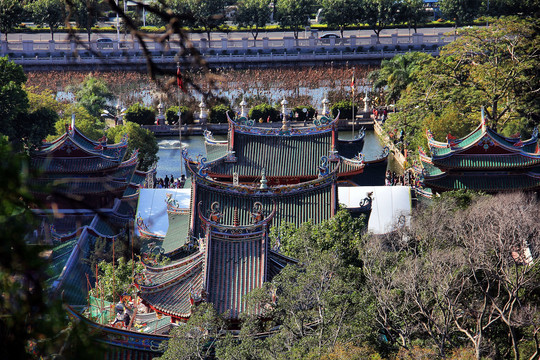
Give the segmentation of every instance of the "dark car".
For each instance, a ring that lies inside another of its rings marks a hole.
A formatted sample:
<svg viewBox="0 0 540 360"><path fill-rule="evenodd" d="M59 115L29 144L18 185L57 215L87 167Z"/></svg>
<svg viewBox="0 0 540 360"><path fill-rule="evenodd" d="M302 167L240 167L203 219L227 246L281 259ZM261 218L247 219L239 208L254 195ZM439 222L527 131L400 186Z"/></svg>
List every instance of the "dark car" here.
<svg viewBox="0 0 540 360"><path fill-rule="evenodd" d="M109 38L98 38L96 42L99 49L112 48L113 48L113 40Z"/></svg>
<svg viewBox="0 0 540 360"><path fill-rule="evenodd" d="M323 35L319 38L321 41L321 43L329 44L330 43L330 39L339 39L341 37L337 34L332 33L328 33ZM336 41L337 44L337 40Z"/></svg>

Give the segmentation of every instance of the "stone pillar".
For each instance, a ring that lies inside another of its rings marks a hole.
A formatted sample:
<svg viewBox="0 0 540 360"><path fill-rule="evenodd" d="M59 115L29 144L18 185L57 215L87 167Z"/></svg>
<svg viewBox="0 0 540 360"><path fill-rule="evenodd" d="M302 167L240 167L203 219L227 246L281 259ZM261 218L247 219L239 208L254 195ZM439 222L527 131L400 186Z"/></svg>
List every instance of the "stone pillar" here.
<svg viewBox="0 0 540 360"><path fill-rule="evenodd" d="M367 90L365 93L365 97L363 98L364 104L364 112L370 112L370 99L368 95L368 94Z"/></svg>
<svg viewBox="0 0 540 360"><path fill-rule="evenodd" d="M261 40L263 40L263 47L264 49L268 49L269 47L269 38L267 37L265 37Z"/></svg>
<svg viewBox="0 0 540 360"><path fill-rule="evenodd" d="M444 41L444 33L438 33L438 43L439 45L443 45Z"/></svg>
<svg viewBox="0 0 540 360"><path fill-rule="evenodd" d="M0 51L2 54L3 55L7 53L8 51L8 43L6 41L0 40Z"/></svg>
<svg viewBox="0 0 540 360"><path fill-rule="evenodd" d="M22 42L23 48L23 52L28 53L34 52L33 51L33 41L31 40L23 40Z"/></svg>
<svg viewBox="0 0 540 360"><path fill-rule="evenodd" d="M316 38L314 36L310 36L309 39L309 46L311 47L315 47L316 45Z"/></svg>
<svg viewBox="0 0 540 360"><path fill-rule="evenodd" d="M54 51L55 53L55 41L53 40L49 40L49 52L53 53Z"/></svg>
<svg viewBox="0 0 540 360"><path fill-rule="evenodd" d="M72 54L74 54L76 50L77 44L74 40L71 40L70 43L70 52L71 50Z"/></svg>
<svg viewBox="0 0 540 360"><path fill-rule="evenodd" d="M165 125L165 121L166 119L164 113L163 115L163 110L164 106L163 105L160 100L160 102L157 107L158 111L158 114L156 118L157 122L157 125Z"/></svg>
<svg viewBox="0 0 540 360"><path fill-rule="evenodd" d="M328 39L330 40L330 46L335 46L336 44L336 38L332 37Z"/></svg>
<svg viewBox="0 0 540 360"><path fill-rule="evenodd" d="M248 48L248 39L247 37L243 37L242 40L242 48L243 50L247 50Z"/></svg>
<svg viewBox="0 0 540 360"><path fill-rule="evenodd" d="M398 43L398 34L396 33L392 33L394 34L391 34L392 45L396 46Z"/></svg>
<svg viewBox="0 0 540 360"><path fill-rule="evenodd" d="M284 48L286 49L290 49L294 47L294 38L292 37L283 37L284 44Z"/></svg>
<svg viewBox="0 0 540 360"><path fill-rule="evenodd" d="M284 131L288 131L289 129L289 122L287 118L288 117L287 112L287 108L288 102L284 97L282 101L281 100L282 109L282 113L283 117L282 122L282 126L281 130Z"/></svg>
<svg viewBox="0 0 540 360"><path fill-rule="evenodd" d="M373 33L370 37L370 45L377 45L377 36L374 34Z"/></svg>
<svg viewBox="0 0 540 360"><path fill-rule="evenodd" d="M228 46L228 39L226 37L222 37L221 40L221 46L222 50L227 50Z"/></svg>
<svg viewBox="0 0 540 360"><path fill-rule="evenodd" d="M207 50L208 46L208 40L205 38L201 38L200 41L200 50L203 52Z"/></svg>
<svg viewBox="0 0 540 360"><path fill-rule="evenodd" d="M356 35L351 35L350 38L350 46L352 47L356 47L356 42L357 38Z"/></svg>

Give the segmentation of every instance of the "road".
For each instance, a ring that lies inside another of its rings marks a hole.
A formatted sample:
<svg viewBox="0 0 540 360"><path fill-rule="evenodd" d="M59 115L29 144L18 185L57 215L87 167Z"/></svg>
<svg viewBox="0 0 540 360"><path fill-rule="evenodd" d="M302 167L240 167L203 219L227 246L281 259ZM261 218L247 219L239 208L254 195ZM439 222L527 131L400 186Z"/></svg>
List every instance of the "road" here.
<svg viewBox="0 0 540 360"><path fill-rule="evenodd" d="M48 41L52 39L50 33L40 33L36 34L20 33L8 34L8 41L21 41L25 40L42 41ZM238 40L244 37L253 38L250 32L232 32L228 33L218 32L212 32L211 39L216 40L223 37L227 37L232 40ZM281 39L286 36L293 37L293 31L278 31L274 32L263 32L259 33L258 38L267 37L271 39ZM417 32L429 35L454 31L454 27L444 27L442 28L420 28ZM343 36L348 36L355 35L361 37L370 36L375 33L371 30L346 30ZM386 29L381 32L381 35L389 35L395 33L404 35L409 33L409 29ZM105 37L117 40L117 34L112 33L96 34L90 35L92 40ZM190 33L190 39L197 40L208 37L203 33ZM66 33L57 33L53 38L58 41L66 40ZM318 37L327 33L334 33L339 34L339 31L318 31ZM302 30L299 35L300 38L309 37L310 33ZM120 34L120 40L131 40L131 35L124 36L124 34ZM86 33L79 33L83 40L87 39ZM2 39L5 37L2 33Z"/></svg>

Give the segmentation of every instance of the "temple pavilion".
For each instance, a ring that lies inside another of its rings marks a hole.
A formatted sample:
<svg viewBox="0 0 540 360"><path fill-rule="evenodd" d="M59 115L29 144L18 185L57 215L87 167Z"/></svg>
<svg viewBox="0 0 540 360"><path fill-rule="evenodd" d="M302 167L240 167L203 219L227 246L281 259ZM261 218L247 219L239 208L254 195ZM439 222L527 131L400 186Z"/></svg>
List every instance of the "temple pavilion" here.
<svg viewBox="0 0 540 360"><path fill-rule="evenodd" d="M31 179L29 184L35 200L33 211L41 220L41 225L34 235L53 247L48 256L51 264L49 268L49 283L54 294L63 296L65 301L70 304L81 305L87 303L87 288L95 272L84 259L88 258L99 238L112 242L120 236L127 235L128 225L133 222L139 194L139 188L145 185L151 174L137 170L137 150L125 161L128 143L125 136L119 144L108 144L105 137L95 141L88 138L76 128L74 118L72 123L61 136L51 142L44 142L38 151L31 155L31 168L36 175Z"/></svg>
<svg viewBox="0 0 540 360"><path fill-rule="evenodd" d="M169 230L163 243L164 253L174 258L188 249L194 249L190 254L161 267L147 266L144 273L136 282L140 296L146 305L158 312L169 316L176 321L185 321L190 317L192 306L201 301L211 302L218 312L227 314L230 321L238 321L241 313L260 311L248 307L246 295L274 277L285 266L296 261L279 253L279 242L272 248L269 237L270 227L290 223L297 225L310 221L317 224L335 215L339 208L337 192L338 180L361 174L365 165L361 155L354 159L340 157L337 145L337 119L323 118L315 127L291 128L285 121L280 128L255 127L253 121L241 116L238 120L229 119L229 132L227 141L216 141L207 133L206 138L208 158L191 159L185 150L182 154L185 165L191 177L191 203L189 209L182 209L170 197L168 201ZM361 209L369 213L370 203L366 202ZM139 220L139 230L145 231L144 223Z"/></svg>
<svg viewBox="0 0 540 360"><path fill-rule="evenodd" d="M523 141L520 137L504 137L487 126L483 117L482 123L468 135L459 139L448 136L447 142L436 142L429 130L427 134L430 157L420 149L420 157L422 168L423 186L435 192L464 189L493 193L513 191L536 191L540 189L540 150L538 144L538 130L535 128L531 138Z"/></svg>

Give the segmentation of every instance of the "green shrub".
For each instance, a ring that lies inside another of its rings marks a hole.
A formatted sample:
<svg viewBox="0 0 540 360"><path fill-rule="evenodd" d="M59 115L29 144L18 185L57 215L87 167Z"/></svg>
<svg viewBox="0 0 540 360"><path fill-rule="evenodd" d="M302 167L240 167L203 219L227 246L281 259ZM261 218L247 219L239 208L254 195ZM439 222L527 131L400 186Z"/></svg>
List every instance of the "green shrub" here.
<svg viewBox="0 0 540 360"><path fill-rule="evenodd" d="M229 111L233 112L232 111L230 107L230 106L222 104L221 104L213 106L210 110L209 115L209 122L212 123L223 123L227 122L226 112Z"/></svg>
<svg viewBox="0 0 540 360"><path fill-rule="evenodd" d="M126 121L130 121L136 123L140 125L153 125L155 122L155 115L154 110L141 104L137 103L128 108L126 112L125 119Z"/></svg>
<svg viewBox="0 0 540 360"><path fill-rule="evenodd" d="M279 121L279 112L277 109L266 103L265 103L254 106L249 112L249 118L259 122L259 119L263 119L263 121L266 121L270 115L270 119L273 123L275 121Z"/></svg>
<svg viewBox="0 0 540 360"><path fill-rule="evenodd" d="M307 105L305 106L298 106L293 108L292 110L295 115L295 120L300 121L305 121L310 120L314 117L315 111L315 110L311 105ZM304 108L307 109L307 113L303 111ZM298 113L298 117L296 117L296 113Z"/></svg>
<svg viewBox="0 0 540 360"><path fill-rule="evenodd" d="M193 124L194 122L194 117L193 113L188 107L184 106L180 106L180 109L182 117L182 124ZM178 106L173 106L166 110L166 118L169 124L177 123L178 119Z"/></svg>
<svg viewBox="0 0 540 360"><path fill-rule="evenodd" d="M336 117L338 113L339 110L340 114L340 118L343 119L352 119L352 104L350 101L347 100L338 102L331 106L331 113L333 117ZM359 113L358 112L358 107L356 103L355 105L355 114Z"/></svg>

